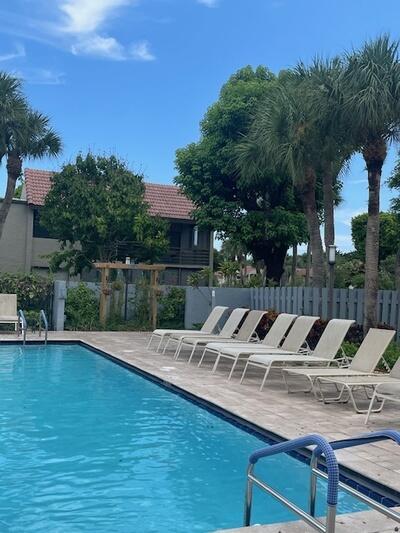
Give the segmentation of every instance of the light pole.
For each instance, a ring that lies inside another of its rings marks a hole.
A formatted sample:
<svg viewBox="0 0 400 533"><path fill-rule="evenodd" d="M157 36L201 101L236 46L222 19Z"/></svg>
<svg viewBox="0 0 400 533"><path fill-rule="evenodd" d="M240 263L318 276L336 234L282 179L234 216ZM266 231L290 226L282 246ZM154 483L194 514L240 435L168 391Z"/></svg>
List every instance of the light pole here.
<svg viewBox="0 0 400 533"><path fill-rule="evenodd" d="M336 260L336 245L328 245L328 265L329 269L328 284L328 298L329 302L328 311L328 318L331 319L333 318L333 313L334 303L333 301L334 283L335 266Z"/></svg>

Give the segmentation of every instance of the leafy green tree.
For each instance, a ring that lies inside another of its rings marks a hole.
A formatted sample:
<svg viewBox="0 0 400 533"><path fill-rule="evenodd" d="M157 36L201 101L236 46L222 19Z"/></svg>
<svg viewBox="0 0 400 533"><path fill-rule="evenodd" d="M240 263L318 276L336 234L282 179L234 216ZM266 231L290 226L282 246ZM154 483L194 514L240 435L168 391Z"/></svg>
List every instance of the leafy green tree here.
<svg viewBox="0 0 400 533"><path fill-rule="evenodd" d="M6 193L0 208L0 240L3 232L5 222L9 212L16 187L17 180L21 177L23 159L27 158L36 159L59 154L61 150L61 141L59 137L51 128L49 118L42 114L31 109L22 91L20 80L4 72L0 72L0 163L6 158L7 178Z"/></svg>
<svg viewBox="0 0 400 533"><path fill-rule="evenodd" d="M400 227L400 160L398 160L393 171L391 176L388 182L390 188L398 192L398 196L392 199L391 204L391 211L396 218L398 224ZM395 269L396 289L400 291L400 243L397 243Z"/></svg>
<svg viewBox="0 0 400 533"><path fill-rule="evenodd" d="M104 261L123 260L127 255L141 261L155 261L166 251L168 244L166 222L156 217L150 217L144 198L144 185L142 176L132 173L125 164L114 156L108 157L93 156L90 152L87 156L78 155L74 163L64 165L61 171L53 175L51 189L45 200L45 204L41 212L41 222L53 237L58 238L61 244L61 251L52 255L51 262L52 268L56 269L62 266L76 273L90 267L94 260Z"/></svg>
<svg viewBox="0 0 400 533"><path fill-rule="evenodd" d="M380 237L379 242L379 262L395 254L400 244L400 221L394 213L386 212L381 212L379 215ZM363 213L352 218L351 227L352 238L354 246L359 258L363 261L365 261L365 249L368 217L368 213Z"/></svg>
<svg viewBox="0 0 400 533"><path fill-rule="evenodd" d="M284 261L288 248L294 243L305 242L308 238L303 215L289 175L268 168L258 173L250 182L236 167L236 149L251 125L254 110L277 82L275 77L267 68L259 67L254 70L250 67L245 67L233 75L221 89L219 100L210 107L201 123L201 140L177 151L176 164L179 173L175 180L195 205L195 217L199 224L216 230L220 238L230 239L239 244L258 261L264 261L267 277L279 281L283 271Z"/></svg>
<svg viewBox="0 0 400 533"><path fill-rule="evenodd" d="M318 191L318 172L323 141L319 127L319 120L307 87L304 84L303 76L295 71L286 71L280 74L279 83L268 94L260 106L247 136L238 149L239 168L248 176L251 182L264 169L273 167L288 175L301 196L308 229L313 261L313 284L317 287L323 287L325 277L324 256L320 231L320 222L317 197Z"/></svg>
<svg viewBox="0 0 400 533"><path fill-rule="evenodd" d="M337 105L346 122L348 139L362 154L367 167L369 189L368 210L365 250L365 286L364 331L377 325L378 268L379 258L379 233L380 187L382 168L386 158L388 143L399 140L400 128L400 100L399 96L400 78L400 66L398 50L398 42L391 40L389 36L385 35L364 44L361 49L349 53L346 58L346 65L340 79L340 98Z"/></svg>

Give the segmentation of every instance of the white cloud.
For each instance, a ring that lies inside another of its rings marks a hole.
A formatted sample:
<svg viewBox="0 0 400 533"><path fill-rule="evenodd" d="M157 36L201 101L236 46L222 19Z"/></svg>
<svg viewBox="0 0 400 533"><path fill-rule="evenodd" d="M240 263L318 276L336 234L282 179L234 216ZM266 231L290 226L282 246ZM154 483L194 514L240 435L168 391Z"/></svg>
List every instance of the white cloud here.
<svg viewBox="0 0 400 533"><path fill-rule="evenodd" d="M123 60L126 58L124 48L114 37L102 37L95 34L87 38L81 40L71 46L71 50L73 54L78 55L82 54L85 55L89 55L105 57L110 59L119 60Z"/></svg>
<svg viewBox="0 0 400 533"><path fill-rule="evenodd" d="M132 57L137 60L142 61L151 61L155 60L155 56L151 53L149 47L149 43L146 41L142 41L132 45L131 50Z"/></svg>
<svg viewBox="0 0 400 533"><path fill-rule="evenodd" d="M66 17L64 30L76 34L93 32L107 20L114 10L120 7L134 3L133 0L65 0L59 7Z"/></svg>
<svg viewBox="0 0 400 533"><path fill-rule="evenodd" d="M210 8L218 7L217 6L220 0L197 0L198 3Z"/></svg>
<svg viewBox="0 0 400 533"><path fill-rule="evenodd" d="M25 57L26 54L24 46L21 44L17 44L14 51L8 53L0 54L0 62L5 61L13 60L18 58Z"/></svg>

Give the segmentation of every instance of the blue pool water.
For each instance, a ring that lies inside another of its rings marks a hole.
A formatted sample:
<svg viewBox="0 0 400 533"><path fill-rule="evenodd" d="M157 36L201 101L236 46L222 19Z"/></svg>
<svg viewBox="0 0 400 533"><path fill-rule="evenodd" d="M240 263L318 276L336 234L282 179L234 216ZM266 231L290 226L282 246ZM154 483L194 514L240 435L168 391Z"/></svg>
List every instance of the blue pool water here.
<svg viewBox="0 0 400 533"><path fill-rule="evenodd" d="M45 347L7 345L0 347L0 467L1 479L0 506L0 531L62 533L101 532L172 532L176 533L209 532L216 529L241 526L246 467L249 454L266 444L257 437L99 355L78 345L52 345ZM292 457L282 455L264 461L261 466L264 477L302 506L306 505L309 479L307 466ZM256 491L254 521L268 523L293 519L285 509L267 496ZM340 513L360 510L365 507L343 493L340 499ZM324 513L323 486L318 501L319 512Z"/></svg>

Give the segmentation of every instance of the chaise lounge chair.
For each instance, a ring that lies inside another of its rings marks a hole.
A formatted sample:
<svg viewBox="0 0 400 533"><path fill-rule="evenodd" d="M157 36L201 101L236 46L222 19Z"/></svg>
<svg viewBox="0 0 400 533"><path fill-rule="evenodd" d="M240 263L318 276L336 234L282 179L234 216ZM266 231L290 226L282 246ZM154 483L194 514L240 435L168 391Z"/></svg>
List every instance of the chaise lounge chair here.
<svg viewBox="0 0 400 533"><path fill-rule="evenodd" d="M255 353L249 357L242 375L241 382L242 383L249 367L257 367L264 369L264 374L260 389L262 390L272 368L276 366L295 365L307 365L311 364L328 366L332 363L338 364L339 360L334 359L350 327L354 321L350 320L333 319L329 322L322 335L315 349L312 353L301 352L291 353L287 350L275 350L270 353ZM290 335L295 327L298 319L289 334Z"/></svg>
<svg viewBox="0 0 400 533"><path fill-rule="evenodd" d="M229 379L231 378L238 361L243 359L247 360L245 370L247 369L249 357L256 356L253 354L288 354L297 353L305 342L307 336L318 317L306 316L302 316L296 319L285 340L280 348L257 345L253 347L245 346L247 347L235 349L237 347L225 347L223 351L219 355L214 366L214 373L220 361L223 358L233 360L233 366L229 375ZM307 353L307 348L305 348L303 352Z"/></svg>
<svg viewBox="0 0 400 533"><path fill-rule="evenodd" d="M400 381L395 379L395 374L400 373L399 369L394 369L394 375L376 374L371 374L375 369L389 344L395 335L396 332L392 330L371 330L369 331L384 332L386 334L380 334L380 339L375 337L374 341L369 343L370 351L368 354L364 349L362 353L364 354L363 360L366 369L369 361L369 367L366 371L367 375L363 372L356 372L361 366L351 364L349 368L352 371L346 375L337 374L326 376L319 376L315 378L314 387L316 390L316 395L321 398L324 403L343 403L350 400L354 408L357 413L367 413L369 409L364 409L360 408L353 394L354 390L360 389L364 390L368 399L370 399L367 390L384 383L396 383L400 384ZM324 383L328 384L333 384L338 392L338 395L334 397L328 397L323 388ZM368 333L359 350L360 350L369 334ZM371 412L375 411L370 403ZM380 346L376 346L380 340Z"/></svg>
<svg viewBox="0 0 400 533"><path fill-rule="evenodd" d="M0 294L0 324L10 324L14 325L15 330L19 335L19 319L17 309L17 294Z"/></svg>
<svg viewBox="0 0 400 533"><path fill-rule="evenodd" d="M262 342L258 343L236 343L232 347L232 343L220 342L213 342L206 345L198 365L200 367L207 353L218 356L217 357L213 370L215 373L220 357L226 356L227 358L235 360L228 379L230 379L239 359L247 358L249 354L254 353L254 350L263 349L264 351L269 348L277 348L281 343L291 325L298 315L283 313L279 314L270 328ZM226 353L226 349L232 348L234 355L230 353Z"/></svg>
<svg viewBox="0 0 400 533"><path fill-rule="evenodd" d="M176 348L174 354L174 359L178 355L181 349L182 342L191 338L203 338L208 340L212 340L220 338L231 338L238 328L240 323L249 310L244 308L237 308L232 311L221 330L218 334L198 334L194 331L189 331L182 334L171 334L164 346L163 353L164 354L171 342L176 344Z"/></svg>
<svg viewBox="0 0 400 533"><path fill-rule="evenodd" d="M215 306L212 310L204 323L202 327L199 331L193 330L159 329L154 330L151 335L147 348L149 349L152 342L154 338L160 338L158 345L156 349L157 353L161 348L162 344L164 340L172 335L196 334L199 336L203 334L208 335L212 334L216 329L219 322L224 314L228 309L228 307L222 306Z"/></svg>
<svg viewBox="0 0 400 533"><path fill-rule="evenodd" d="M300 390L290 390L288 378L302 376L306 378L311 385L307 390L302 389L301 392L309 392L314 391L315 395L319 399L315 386L316 382L319 378L330 378L339 380L348 376L352 377L357 376L367 376L373 373L388 346L395 335L395 331L391 330L377 329L371 328L367 334L352 360L348 368L314 368L292 369L286 368L282 371L289 392L300 392ZM326 403L337 401L336 397L329 400L325 399ZM355 405L355 402L350 388L350 398Z"/></svg>
<svg viewBox="0 0 400 533"><path fill-rule="evenodd" d="M374 387L374 391L370 403L365 420L365 424L367 424L371 413L376 413L381 411L386 401L392 401L400 404L400 358L399 358L388 375L383 374L381 375L377 374L373 376L364 377L365 380L362 386L370 386ZM375 409L373 408L375 403L381 402L380 407Z"/></svg>
<svg viewBox="0 0 400 533"><path fill-rule="evenodd" d="M222 340L222 341L234 338L241 341L248 341L252 336L265 311L251 311L239 308L234 310L221 331L219 335L202 336L198 337L192 336L184 336L179 339L179 344L174 357L177 360L185 347L191 348L191 350L188 362L190 363L196 350L199 346L205 346L208 342ZM248 315L238 331L238 327L244 317L248 312Z"/></svg>

